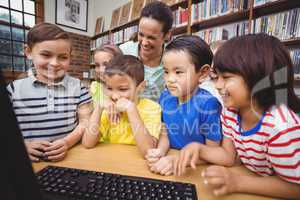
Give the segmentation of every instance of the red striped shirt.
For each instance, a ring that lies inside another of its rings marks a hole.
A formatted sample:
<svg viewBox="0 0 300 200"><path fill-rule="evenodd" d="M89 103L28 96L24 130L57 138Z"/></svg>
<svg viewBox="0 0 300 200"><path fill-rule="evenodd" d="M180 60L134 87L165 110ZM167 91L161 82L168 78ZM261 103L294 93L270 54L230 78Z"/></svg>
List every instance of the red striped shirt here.
<svg viewBox="0 0 300 200"><path fill-rule="evenodd" d="M300 130L299 117L291 110L284 105L279 106L274 106L267 111L260 124L258 131L254 132L249 135L243 135L238 123L238 113L233 110L224 109L222 116L222 121L223 131L225 136L231 138L236 148L238 154L242 162L249 169L263 176L270 175L275 173L284 180L300 184Z"/></svg>

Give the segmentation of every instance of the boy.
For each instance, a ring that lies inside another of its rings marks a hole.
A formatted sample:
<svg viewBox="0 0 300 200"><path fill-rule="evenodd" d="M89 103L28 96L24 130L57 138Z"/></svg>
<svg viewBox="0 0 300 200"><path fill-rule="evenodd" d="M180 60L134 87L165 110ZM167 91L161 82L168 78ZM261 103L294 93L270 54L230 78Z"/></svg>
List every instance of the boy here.
<svg viewBox="0 0 300 200"><path fill-rule="evenodd" d="M130 144L135 144L144 156L148 149L156 147L161 127L161 110L159 104L148 99L143 99L138 97L139 93L142 92L145 86L144 75L144 67L141 61L134 56L128 55L123 55L113 58L107 65L105 71L105 92L111 101L99 101L92 114L90 119L88 128L83 137L82 143L85 147L90 148L94 147L99 142L113 143ZM115 110L120 114L119 124L112 124L108 118L108 111Z"/></svg>
<svg viewBox="0 0 300 200"><path fill-rule="evenodd" d="M168 136L162 134L157 149L149 150L146 157L148 159L151 171L165 175L169 175L173 173L173 162L176 156L165 156L169 147L184 150L188 145L194 141L212 146L218 146L221 139L220 113L221 109L221 105L217 99L208 91L198 87L199 82L203 82L207 77L209 73L213 55L208 45L203 40L196 36L182 36L173 40L166 46L166 50L164 54L163 59L165 74L164 76L167 88L162 94L160 98L160 104L162 108L162 116L163 122L167 128Z"/></svg>
<svg viewBox="0 0 300 200"><path fill-rule="evenodd" d="M67 150L79 141L83 133L83 122L88 119L91 109L91 98L86 87L81 84L80 80L69 76L66 73L69 67L71 55L71 40L68 34L56 25L46 23L42 23L33 27L28 33L27 44L25 48L26 57L32 60L34 66L35 72L27 78L16 80L8 85L7 88L10 94L13 105L25 142L29 156L32 161L40 161L41 159L53 161L57 161L61 160L66 156Z"/></svg>

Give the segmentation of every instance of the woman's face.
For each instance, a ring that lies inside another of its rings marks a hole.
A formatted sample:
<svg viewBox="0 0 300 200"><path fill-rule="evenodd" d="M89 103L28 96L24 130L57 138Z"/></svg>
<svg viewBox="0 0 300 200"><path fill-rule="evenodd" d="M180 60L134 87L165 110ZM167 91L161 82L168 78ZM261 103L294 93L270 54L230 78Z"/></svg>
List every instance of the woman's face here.
<svg viewBox="0 0 300 200"><path fill-rule="evenodd" d="M156 57L161 55L163 49L163 45L169 34L165 34L162 32L163 26L160 22L154 19L146 17L142 17L139 22L138 39L139 44L140 48L140 56L143 58L156 58Z"/></svg>

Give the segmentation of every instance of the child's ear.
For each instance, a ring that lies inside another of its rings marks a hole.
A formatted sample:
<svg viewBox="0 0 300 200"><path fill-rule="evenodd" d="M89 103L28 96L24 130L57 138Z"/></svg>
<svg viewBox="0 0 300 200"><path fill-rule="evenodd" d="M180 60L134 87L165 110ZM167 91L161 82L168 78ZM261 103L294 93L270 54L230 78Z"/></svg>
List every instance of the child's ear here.
<svg viewBox="0 0 300 200"><path fill-rule="evenodd" d="M200 83L204 82L207 78L210 72L211 66L207 64L206 64L202 66L198 73L199 77L198 82Z"/></svg>
<svg viewBox="0 0 300 200"><path fill-rule="evenodd" d="M31 55L31 51L30 47L26 44L24 46L24 52L28 60L29 58L29 60L32 59Z"/></svg>
<svg viewBox="0 0 300 200"><path fill-rule="evenodd" d="M139 93L143 92L146 86L146 81L144 81L140 83L137 87L137 93Z"/></svg>

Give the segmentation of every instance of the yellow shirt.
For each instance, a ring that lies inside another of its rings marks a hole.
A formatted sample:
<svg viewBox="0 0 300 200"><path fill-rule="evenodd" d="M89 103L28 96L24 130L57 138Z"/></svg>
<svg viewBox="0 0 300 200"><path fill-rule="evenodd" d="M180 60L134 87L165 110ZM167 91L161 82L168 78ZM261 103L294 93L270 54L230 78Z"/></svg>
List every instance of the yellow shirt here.
<svg viewBox="0 0 300 200"><path fill-rule="evenodd" d="M103 88L103 84L101 82L97 81L93 81L91 84L90 88L90 92L92 97L93 103L95 106L95 103L105 99L107 97L104 94Z"/></svg>
<svg viewBox="0 0 300 200"><path fill-rule="evenodd" d="M100 126L99 130L101 134L102 134L100 138L100 142L108 143L131 144L133 145L136 144L132 130L126 113L122 113L120 120L120 123L116 124L111 124L108 118L108 113L104 110L101 117ZM161 128L161 109L159 104L151 100L147 99L140 99L137 106L137 109L142 120L150 135L158 139L160 134Z"/></svg>

